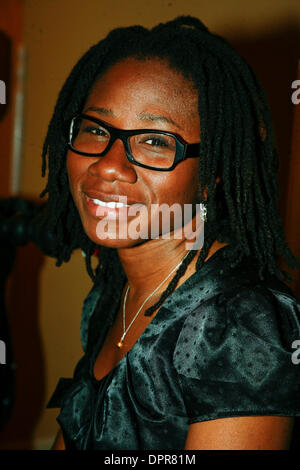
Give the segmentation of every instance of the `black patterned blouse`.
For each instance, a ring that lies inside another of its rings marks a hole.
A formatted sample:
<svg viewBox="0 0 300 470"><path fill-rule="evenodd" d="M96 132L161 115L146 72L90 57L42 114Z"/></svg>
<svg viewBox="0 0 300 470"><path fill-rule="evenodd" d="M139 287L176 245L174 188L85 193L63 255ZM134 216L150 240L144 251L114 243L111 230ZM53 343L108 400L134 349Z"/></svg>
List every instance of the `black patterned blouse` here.
<svg viewBox="0 0 300 470"><path fill-rule="evenodd" d="M265 415L300 416L300 357L293 343L300 339L300 305L285 284L275 279L261 282L250 258L245 258L236 268L229 268L225 255L229 245L218 250L201 268L188 279L168 298L132 348L106 377L97 382L93 375L93 366L109 328L107 311L97 307L106 285L95 284L84 303L81 328L82 345L85 353L75 368L73 378L61 378L47 408L60 407L61 411L57 419L62 429L67 449L139 450L184 449L190 423L227 417ZM119 311L122 288L112 303L112 319Z"/></svg>

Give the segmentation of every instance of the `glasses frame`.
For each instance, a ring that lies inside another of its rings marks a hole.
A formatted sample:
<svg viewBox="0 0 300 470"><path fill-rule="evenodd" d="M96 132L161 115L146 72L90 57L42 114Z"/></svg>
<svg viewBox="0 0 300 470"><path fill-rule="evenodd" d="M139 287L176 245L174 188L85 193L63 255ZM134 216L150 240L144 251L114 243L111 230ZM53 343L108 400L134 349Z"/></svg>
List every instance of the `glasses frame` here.
<svg viewBox="0 0 300 470"><path fill-rule="evenodd" d="M128 161L138 166L157 171L171 171L176 167L178 163L188 158L196 158L200 156L200 142L198 143L188 144L180 135L160 130L148 129L124 130L116 128L101 120L93 116L83 113L74 115L71 120L69 130L69 137L68 146L71 151L80 155L91 157L104 156L107 154L116 140L120 139L123 143ZM145 133L153 133L171 136L175 139L176 145L176 149L173 164L167 168L158 168L143 164L135 160L131 152L128 140L134 135L144 134ZM71 143L72 139L74 122L78 117L87 119L100 125L109 131L110 135L110 140L105 150L100 153L89 153L76 150Z"/></svg>

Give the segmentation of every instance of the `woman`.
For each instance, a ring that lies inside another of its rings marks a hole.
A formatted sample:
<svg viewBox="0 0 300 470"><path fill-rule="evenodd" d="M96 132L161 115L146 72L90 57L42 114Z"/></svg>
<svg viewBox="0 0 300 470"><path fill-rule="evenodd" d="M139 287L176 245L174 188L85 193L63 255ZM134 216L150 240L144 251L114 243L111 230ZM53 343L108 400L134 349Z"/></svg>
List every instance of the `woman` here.
<svg viewBox="0 0 300 470"><path fill-rule="evenodd" d="M79 247L85 252L87 269L95 283L84 304L81 329L82 342L85 353L77 365L72 379L61 379L48 405L61 408L58 419L61 429L53 449L288 449L295 415L300 416L298 369L292 361L292 342L299 338L299 305L283 282L288 276L275 263L280 253L293 268L300 266L286 244L277 209L276 172L278 165L269 113L262 90L250 68L222 38L209 32L198 19L181 17L148 31L141 27L116 29L86 53L74 68L60 93L44 145L44 174L48 154L49 166L48 184L42 195L49 193L46 221L57 243L58 265L68 260L73 250ZM188 217L182 223L173 215L167 228L159 209L175 205L183 210L193 207ZM99 252L99 264L95 274L91 267L91 257L97 248ZM204 243L199 245L199 235L205 224ZM155 236L148 236L156 222L159 231Z"/></svg>

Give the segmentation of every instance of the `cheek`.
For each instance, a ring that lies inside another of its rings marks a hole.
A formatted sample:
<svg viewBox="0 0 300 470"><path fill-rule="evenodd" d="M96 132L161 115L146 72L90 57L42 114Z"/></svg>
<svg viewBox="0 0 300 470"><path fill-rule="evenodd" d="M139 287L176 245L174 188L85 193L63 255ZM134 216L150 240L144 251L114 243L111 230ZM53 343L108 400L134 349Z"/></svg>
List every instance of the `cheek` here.
<svg viewBox="0 0 300 470"><path fill-rule="evenodd" d="M170 192L174 201L183 204L188 203L192 203L196 202L198 197L200 185L199 186L198 165L198 160L194 159L190 159L183 162L174 170L173 174L169 180L168 185Z"/></svg>
<svg viewBox="0 0 300 470"><path fill-rule="evenodd" d="M194 159L184 161L180 164L171 172L158 172L154 176L152 173L149 179L150 173L143 173L142 179L144 183L151 195L149 200L153 203L165 203L170 204L177 203L181 204L190 203L194 203L198 201L198 197L200 186L198 172L198 160Z"/></svg>

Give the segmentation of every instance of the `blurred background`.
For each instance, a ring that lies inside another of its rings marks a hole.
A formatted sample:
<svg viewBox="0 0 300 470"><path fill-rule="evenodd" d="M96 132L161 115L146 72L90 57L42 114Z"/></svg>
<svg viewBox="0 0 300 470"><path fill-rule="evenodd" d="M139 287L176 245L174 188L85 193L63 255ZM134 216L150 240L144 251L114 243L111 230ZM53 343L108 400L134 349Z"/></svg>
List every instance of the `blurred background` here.
<svg viewBox="0 0 300 470"><path fill-rule="evenodd" d="M292 104L292 82L300 77L297 70L300 57L300 0L142 0L85 0L0 0L0 79L6 82L6 104L0 104L0 200L16 195L40 205L39 195L47 182L41 178L41 154L43 142L59 91L71 69L83 53L115 27L139 24L150 27L183 14L197 16L213 31L227 38L255 70L266 91L274 121L281 164L278 182L280 186L279 208L287 234L287 240L295 255L300 259L300 226L299 222L300 192L300 105ZM56 419L59 410L45 407L60 377L71 377L75 366L82 353L80 341L80 322L82 303L92 285L80 251L75 251L69 263L57 269L54 259L44 255L34 242L17 247L13 264L4 292L13 356L13 367L15 396L10 419L0 429L0 449L49 449L58 429ZM289 271L295 280L290 286L300 299L300 273Z"/></svg>

